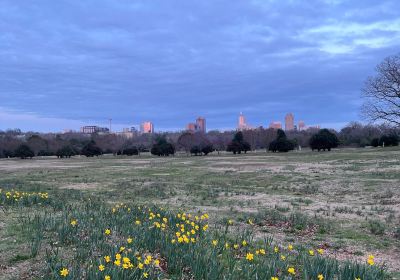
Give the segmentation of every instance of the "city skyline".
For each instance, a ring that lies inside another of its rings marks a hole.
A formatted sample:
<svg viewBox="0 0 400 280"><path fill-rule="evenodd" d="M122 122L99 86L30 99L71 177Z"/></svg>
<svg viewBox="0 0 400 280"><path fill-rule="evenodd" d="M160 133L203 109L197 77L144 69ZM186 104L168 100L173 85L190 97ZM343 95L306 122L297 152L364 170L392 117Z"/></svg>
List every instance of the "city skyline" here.
<svg viewBox="0 0 400 280"><path fill-rule="evenodd" d="M59 131L65 128L79 129L83 125L97 124L107 127L110 117L116 130L151 119L160 131L181 130L196 115L206 116L209 129L235 129L238 112L243 111L252 124L265 124L265 120L273 120L290 111L297 116L309 116L305 123L320 123L322 127L340 128L352 121L363 121L359 113L362 102L361 91L368 76L373 75L376 65L389 55L397 54L400 41L399 1L340 1L317 0L307 1L190 1L183 3L176 1L99 1L89 0L73 2L62 0L56 1L44 0L37 3L5 0L0 2L0 129L17 128L40 131Z"/></svg>

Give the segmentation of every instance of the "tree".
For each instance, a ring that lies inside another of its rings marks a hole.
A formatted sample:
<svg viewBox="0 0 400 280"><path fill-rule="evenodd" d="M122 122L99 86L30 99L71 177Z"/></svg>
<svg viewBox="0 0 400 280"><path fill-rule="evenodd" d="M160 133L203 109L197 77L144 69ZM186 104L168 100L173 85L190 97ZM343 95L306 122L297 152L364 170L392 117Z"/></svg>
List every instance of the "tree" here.
<svg viewBox="0 0 400 280"><path fill-rule="evenodd" d="M270 142L268 150L274 152L287 152L294 149L295 145L293 141L287 139L287 137L285 133L282 129L278 129L277 134L277 138L271 142Z"/></svg>
<svg viewBox="0 0 400 280"><path fill-rule="evenodd" d="M30 158L34 157L34 153L30 148L30 147L24 144L21 144L14 152L14 156L16 157L20 157L22 159Z"/></svg>
<svg viewBox="0 0 400 280"><path fill-rule="evenodd" d="M322 151L328 150L329 152L332 148L336 148L339 144L339 141L336 135L327 129L321 129L320 131L312 136L309 143L312 150L318 149L317 150L319 151L324 150Z"/></svg>
<svg viewBox="0 0 400 280"><path fill-rule="evenodd" d="M212 144L208 144L210 145L207 145L203 147L202 147L201 151L204 155L208 155L209 153L213 152L214 149L213 148Z"/></svg>
<svg viewBox="0 0 400 280"><path fill-rule="evenodd" d="M246 153L250 150L250 145L248 142L244 141L243 133L240 131L236 133L235 134L232 140L228 145L227 147L227 151L230 152L241 154L242 151Z"/></svg>
<svg viewBox="0 0 400 280"><path fill-rule="evenodd" d="M194 146L190 149L190 153L196 155L194 156L201 155L202 151L199 146Z"/></svg>
<svg viewBox="0 0 400 280"><path fill-rule="evenodd" d="M380 64L376 68L376 76L368 78L363 89L363 94L365 98L365 101L363 105L362 112L367 118L373 121L383 121L400 127L400 54L394 56L388 57Z"/></svg>
<svg viewBox="0 0 400 280"><path fill-rule="evenodd" d="M122 153L124 155L131 156L140 154L139 153L139 151L136 146L132 146L134 147L130 147L123 150Z"/></svg>
<svg viewBox="0 0 400 280"><path fill-rule="evenodd" d="M73 149L69 146L65 146L60 149L57 150L56 154L57 158L70 158L70 157L75 155L75 153Z"/></svg>
<svg viewBox="0 0 400 280"><path fill-rule="evenodd" d="M164 138L166 137L160 137L153 145L151 149L151 154L159 156L167 156L175 154L175 147Z"/></svg>
<svg viewBox="0 0 400 280"><path fill-rule="evenodd" d="M399 137L397 135L393 134L388 134L390 135L383 135L379 140L379 146L398 146L399 142Z"/></svg>
<svg viewBox="0 0 400 280"><path fill-rule="evenodd" d="M97 146L96 145L94 141L90 141L89 143L85 145L82 149L81 154L87 156L85 157L89 157L98 156L102 154L102 150Z"/></svg>
<svg viewBox="0 0 400 280"><path fill-rule="evenodd" d="M372 139L370 144L372 145L370 146L377 147L379 146L379 140L381 139L377 138L374 138Z"/></svg>

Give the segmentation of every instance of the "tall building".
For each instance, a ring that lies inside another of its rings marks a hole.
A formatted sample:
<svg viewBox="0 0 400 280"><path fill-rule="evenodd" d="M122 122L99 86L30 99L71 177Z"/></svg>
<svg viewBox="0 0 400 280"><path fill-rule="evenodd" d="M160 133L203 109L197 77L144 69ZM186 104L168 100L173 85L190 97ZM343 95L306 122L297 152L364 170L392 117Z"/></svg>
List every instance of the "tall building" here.
<svg viewBox="0 0 400 280"><path fill-rule="evenodd" d="M206 131L206 122L205 118L201 117L198 117L196 120L197 131L205 133Z"/></svg>
<svg viewBox="0 0 400 280"><path fill-rule="evenodd" d="M271 122L269 126L269 128L278 129L282 129L282 123L278 121L273 121L275 122Z"/></svg>
<svg viewBox="0 0 400 280"><path fill-rule="evenodd" d="M152 122L148 121L142 123L140 129L141 133L154 133L154 127Z"/></svg>
<svg viewBox="0 0 400 280"><path fill-rule="evenodd" d="M306 128L305 122L300 120L298 123L298 130L301 131L305 130Z"/></svg>
<svg viewBox="0 0 400 280"><path fill-rule="evenodd" d="M292 113L288 113L285 117L285 129L286 131L290 131L294 130L294 117Z"/></svg>
<svg viewBox="0 0 400 280"><path fill-rule="evenodd" d="M252 126L251 126L246 122L246 118L245 117L242 113L242 111L239 116L238 121L237 130L241 131L244 130L248 130L253 129Z"/></svg>

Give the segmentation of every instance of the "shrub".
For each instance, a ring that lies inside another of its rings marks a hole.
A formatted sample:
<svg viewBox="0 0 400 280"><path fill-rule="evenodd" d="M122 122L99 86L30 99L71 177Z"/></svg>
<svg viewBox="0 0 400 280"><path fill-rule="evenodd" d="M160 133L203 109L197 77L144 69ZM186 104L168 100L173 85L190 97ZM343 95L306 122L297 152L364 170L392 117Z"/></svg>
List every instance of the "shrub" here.
<svg viewBox="0 0 400 280"><path fill-rule="evenodd" d="M151 154L159 156L167 156L175 154L175 147L164 138L159 138L155 144L153 144L153 146L151 149Z"/></svg>
<svg viewBox="0 0 400 280"><path fill-rule="evenodd" d="M383 135L379 140L379 145L382 146L398 146L399 144L399 138L398 136L394 134L389 134L391 135Z"/></svg>
<svg viewBox="0 0 400 280"><path fill-rule="evenodd" d="M85 157L89 157L98 156L102 154L102 150L97 146L96 145L94 141L92 141L90 142L84 146L81 152L81 154L87 156Z"/></svg>
<svg viewBox="0 0 400 280"><path fill-rule="evenodd" d="M370 146L377 147L379 146L379 138L374 138L372 139L370 144L372 145Z"/></svg>
<svg viewBox="0 0 400 280"><path fill-rule="evenodd" d="M385 226L381 221L377 220L370 220L368 226L371 233L375 235L383 235L385 231Z"/></svg>
<svg viewBox="0 0 400 280"><path fill-rule="evenodd" d="M317 149L318 151L323 150L323 151L328 150L329 152L332 148L336 148L339 144L339 141L336 135L327 129L321 129L320 131L312 136L309 143L312 150L313 150Z"/></svg>
<svg viewBox="0 0 400 280"><path fill-rule="evenodd" d="M201 151L200 147L196 146L194 146L190 149L190 153L195 155L196 157L199 153L201 156L202 151Z"/></svg>
<svg viewBox="0 0 400 280"><path fill-rule="evenodd" d="M75 155L76 154L73 149L69 146L65 146L62 148L57 150L56 154L57 158L70 158L70 157Z"/></svg>
<svg viewBox="0 0 400 280"><path fill-rule="evenodd" d="M279 129L277 133L277 137L275 141L274 139L269 145L268 150L274 152L287 152L294 149L295 145L293 141L287 139L285 132L283 130Z"/></svg>
<svg viewBox="0 0 400 280"><path fill-rule="evenodd" d="M20 157L22 159L30 158L34 157L34 153L27 145L23 144L22 143L14 152L14 156L16 157Z"/></svg>
<svg viewBox="0 0 400 280"><path fill-rule="evenodd" d="M130 156L137 155L139 154L139 150L134 146L133 147L127 148L122 151L122 154L125 155Z"/></svg>
<svg viewBox="0 0 400 280"><path fill-rule="evenodd" d="M226 151L231 152L233 152L233 154L237 154L235 153L241 154L242 150L245 153L251 149L251 148L250 144L243 139L243 133L239 131L234 136L233 140L228 144L227 149Z"/></svg>
<svg viewBox="0 0 400 280"><path fill-rule="evenodd" d="M213 147L211 144L209 145L204 146L201 150L201 153L202 151L204 155L208 155L209 153L213 152Z"/></svg>

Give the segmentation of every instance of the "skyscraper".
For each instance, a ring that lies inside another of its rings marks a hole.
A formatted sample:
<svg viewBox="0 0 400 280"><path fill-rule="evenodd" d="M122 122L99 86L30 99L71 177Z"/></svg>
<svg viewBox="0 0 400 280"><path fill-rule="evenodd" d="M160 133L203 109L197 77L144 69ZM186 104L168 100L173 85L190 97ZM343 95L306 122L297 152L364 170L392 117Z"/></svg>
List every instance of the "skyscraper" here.
<svg viewBox="0 0 400 280"><path fill-rule="evenodd" d="M206 122L205 118L201 117L198 117L196 120L197 131L205 133L206 131Z"/></svg>
<svg viewBox="0 0 400 280"><path fill-rule="evenodd" d="M153 133L154 131L154 127L152 122L148 121L141 123L141 132L144 133Z"/></svg>
<svg viewBox="0 0 400 280"><path fill-rule="evenodd" d="M294 130L294 117L292 113L288 113L285 117L285 129L286 131L290 131Z"/></svg>
<svg viewBox="0 0 400 280"><path fill-rule="evenodd" d="M238 123L238 130L242 130L246 129L247 125L246 122L245 117L242 113L241 111L240 113Z"/></svg>

